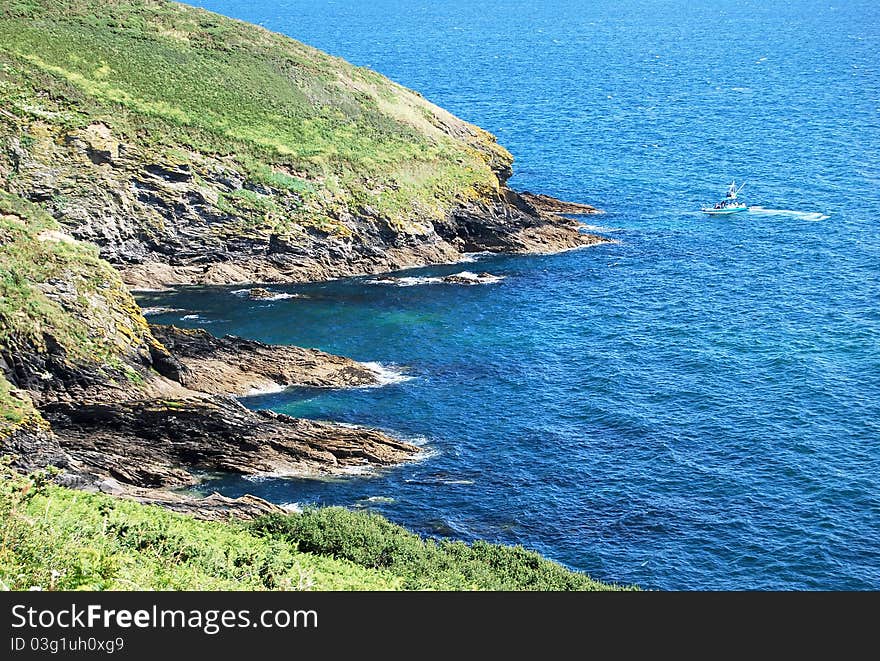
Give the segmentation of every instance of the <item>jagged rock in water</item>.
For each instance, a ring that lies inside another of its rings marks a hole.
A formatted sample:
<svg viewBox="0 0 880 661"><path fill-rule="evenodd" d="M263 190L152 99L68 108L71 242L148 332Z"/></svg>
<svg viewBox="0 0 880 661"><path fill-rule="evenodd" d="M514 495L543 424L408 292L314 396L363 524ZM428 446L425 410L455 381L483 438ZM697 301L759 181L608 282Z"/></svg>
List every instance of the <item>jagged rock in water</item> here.
<svg viewBox="0 0 880 661"><path fill-rule="evenodd" d="M519 193L522 200L540 213L551 214L578 215L586 215L603 213L603 211L595 207L586 204L563 201L544 194L537 194L526 191Z"/></svg>
<svg viewBox="0 0 880 661"><path fill-rule="evenodd" d="M378 374L367 366L350 359L316 350L290 346L270 345L229 335L218 339L202 329L184 329L173 326L150 325L151 332L186 370L179 381L189 388L209 393L245 395L257 391L292 385L326 388L378 385Z"/></svg>
<svg viewBox="0 0 880 661"><path fill-rule="evenodd" d="M496 283L504 278L485 272L478 273L464 272L448 275L442 278L443 282L449 284L474 285Z"/></svg>
<svg viewBox="0 0 880 661"><path fill-rule="evenodd" d="M376 430L294 418L269 411L251 411L232 398L213 396L180 399L109 402L52 403L43 408L43 415L52 425L60 449L76 460L81 474L115 478L119 483L140 487L169 487L195 484L198 480L190 471L194 469L244 474L311 475L343 474L353 471L392 465L415 457L420 451L417 447Z"/></svg>
<svg viewBox="0 0 880 661"><path fill-rule="evenodd" d="M276 294L264 288L253 288L248 291L248 296L252 299L258 300L263 299L268 299L273 297Z"/></svg>

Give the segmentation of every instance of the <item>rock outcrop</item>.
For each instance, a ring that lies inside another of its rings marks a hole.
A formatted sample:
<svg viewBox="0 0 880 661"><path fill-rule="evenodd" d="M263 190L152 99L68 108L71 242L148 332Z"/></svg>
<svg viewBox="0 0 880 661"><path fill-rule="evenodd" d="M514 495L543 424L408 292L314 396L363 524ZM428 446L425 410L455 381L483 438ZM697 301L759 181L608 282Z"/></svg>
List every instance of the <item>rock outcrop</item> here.
<svg viewBox="0 0 880 661"><path fill-rule="evenodd" d="M193 471L223 471L247 474L328 475L392 465L418 456L420 449L376 430L292 418L267 411L251 411L231 396L268 384L340 387L377 384L377 372L355 361L314 350L272 346L235 337L213 338L207 332L148 325L115 270L97 256L91 247L73 239L41 241L36 237L59 231L40 206L0 193L0 265L8 275L0 279L4 303L0 317L0 453L15 455L18 468L29 470L52 465L63 469L66 485L115 492L146 502L173 503L175 508L206 512L220 510L217 497L207 505L196 497L167 491L171 488L196 485L199 479ZM243 514L264 507L252 501L229 503Z"/></svg>
<svg viewBox="0 0 880 661"><path fill-rule="evenodd" d="M539 213L543 214L582 215L601 214L603 211L595 207L586 204L563 201L544 194L537 194L526 191L524 191L519 194L523 201L530 205Z"/></svg>
<svg viewBox="0 0 880 661"><path fill-rule="evenodd" d="M250 411L232 398L214 396L115 402L53 403L43 408L43 415L52 426L60 447L76 460L80 472L92 476L110 476L122 484L144 487L177 487L197 484L199 480L191 470L285 476L329 475L392 465L411 458L420 451L415 446L392 438L380 431L296 418L267 411Z"/></svg>
<svg viewBox="0 0 880 661"><path fill-rule="evenodd" d="M0 176L12 192L47 208L68 235L99 247L101 256L119 269L129 287L154 288L177 284L281 283L387 272L422 265L456 261L463 251L552 252L603 241L582 233L577 223L553 213L583 213L586 206L557 204L542 196L521 196L507 186L513 159L491 134L456 117L400 85L280 35L187 6L150 0L101 6L112 29L95 23L87 3L58 3L36 0L0 15L0 90L10 90L8 109L0 114ZM62 61L30 27L36 21L58 35L77 35L67 43L72 55ZM145 74L156 58L169 60L179 71L167 88ZM206 77L222 75L225 80L205 99ZM108 47L126 66L93 59ZM234 42L235 64L225 57Z"/></svg>
<svg viewBox="0 0 880 661"><path fill-rule="evenodd" d="M329 354L318 350L289 346L270 345L229 335L218 339L202 329L185 329L172 326L150 325L153 335L183 366L177 379L184 386L207 393L245 395L275 387L292 385L321 388L339 388L378 385L378 374L371 368L348 358Z"/></svg>
<svg viewBox="0 0 880 661"><path fill-rule="evenodd" d="M524 198L500 183L498 191L486 190L481 198L454 204L439 218L427 218L419 227L395 225L363 208L335 211L336 233L293 224L283 232L250 218L254 210L225 207L223 200L254 185L233 161L190 152L186 167L160 161L137 144L120 143L120 156L109 156L96 163L90 154L105 153L88 138L48 124L16 120L10 128L16 133L33 133L38 136L28 150L14 137L8 140L16 159L14 169L0 164L0 170L14 170L13 191L47 206L69 236L98 245L102 256L120 271L125 282L132 288L161 288L171 285L305 282L365 274L376 274L429 264L455 262L466 252L552 253L606 241L599 236L582 233L577 222L547 211L554 207L562 213L585 213L580 205L550 204L550 198ZM295 222L297 198L287 191L262 184L259 193ZM101 124L99 134L105 137L111 129Z"/></svg>

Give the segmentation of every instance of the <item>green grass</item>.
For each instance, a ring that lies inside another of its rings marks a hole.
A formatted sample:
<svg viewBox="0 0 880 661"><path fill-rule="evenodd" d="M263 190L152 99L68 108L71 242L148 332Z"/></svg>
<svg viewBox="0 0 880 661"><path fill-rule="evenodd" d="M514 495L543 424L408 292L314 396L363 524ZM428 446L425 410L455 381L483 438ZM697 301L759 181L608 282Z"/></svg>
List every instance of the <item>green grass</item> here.
<svg viewBox="0 0 880 661"><path fill-rule="evenodd" d="M610 589L526 550L493 545L427 542L376 515L350 512L336 508L312 511L300 515L274 516L249 523L236 520L217 522L199 520L159 508L107 496L74 491L52 485L50 472L21 476L11 470L7 461L0 463L0 588L24 590L34 587L50 590L375 590L426 589L449 590L535 590Z"/></svg>
<svg viewBox="0 0 880 661"><path fill-rule="evenodd" d="M143 382L143 377L125 363L151 339L147 325L136 304L112 267L100 258L94 246L72 240L61 232L57 223L39 206L0 190L0 351L7 355L46 352L50 341L64 352L67 360L74 364L90 364L104 369L108 379L124 379L135 384ZM28 400L13 396L10 383L0 374L0 422L16 424L36 414Z"/></svg>
<svg viewBox="0 0 880 661"><path fill-rule="evenodd" d="M338 218L367 206L400 228L416 229L425 218L440 218L455 204L499 188L493 169L512 160L488 133L464 123L388 79L266 30L195 8L161 0L5 0L0 6L0 271L0 352L46 354L51 343L71 362L101 366L108 378L141 384L144 375L131 367L151 338L145 321L115 272L93 246L70 240L47 210L11 192L33 193L33 172L19 165L19 148L45 173L62 157L85 173L91 165L65 146L96 122L110 127L112 138L135 148L140 163L191 165L219 159L247 177L246 188L217 194L217 208L232 219L217 232L294 231L299 224L344 237L353 231ZM332 508L245 522L207 522L122 500L54 487L46 475L18 476L3 463L0 472L0 587L15 589L334 589L557 590L610 588L521 548L424 540L376 515ZM41 419L31 403L0 375L0 431ZM58 215L95 195L108 180L85 181L68 178L46 206ZM162 220L135 217L138 230L149 234Z"/></svg>
<svg viewBox="0 0 880 661"><path fill-rule="evenodd" d="M19 478L7 470L0 482L0 588L26 590L32 587L60 590L252 590L317 589L385 590L398 588L400 581L388 572L367 570L350 562L298 552L292 544L251 534L241 522L204 522L159 508L105 496L73 491L45 484L43 477Z"/></svg>
<svg viewBox="0 0 880 661"><path fill-rule="evenodd" d="M4 430L9 429L24 422L30 418L38 415L29 397L20 391L16 391L6 378L0 372L0 437L2 437Z"/></svg>
<svg viewBox="0 0 880 661"><path fill-rule="evenodd" d="M268 183L281 193L294 192L305 201L304 225L318 212L354 210L366 201L392 221L402 224L426 214L437 216L454 203L498 187L490 162L509 162L510 156L486 132L460 122L413 92L376 74L264 29L184 5L160 0L112 0L105 2L46 0L7 1L0 10L0 102L12 112L28 119L48 119L55 125L76 129L98 120L110 126L116 135L159 151L183 146L204 154L233 156L254 181ZM459 126L453 133L444 127Z"/></svg>

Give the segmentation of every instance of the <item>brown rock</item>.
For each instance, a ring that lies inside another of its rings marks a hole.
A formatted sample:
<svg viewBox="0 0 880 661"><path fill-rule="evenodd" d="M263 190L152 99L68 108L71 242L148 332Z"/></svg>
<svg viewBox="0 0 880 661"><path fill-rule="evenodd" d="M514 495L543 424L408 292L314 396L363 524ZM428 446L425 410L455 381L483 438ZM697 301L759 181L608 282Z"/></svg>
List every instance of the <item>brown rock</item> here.
<svg viewBox="0 0 880 661"><path fill-rule="evenodd" d="M540 213L547 213L567 215L583 215L605 213L601 210L588 204L568 202L543 194L537 194L525 191L518 194L527 203Z"/></svg>
<svg viewBox="0 0 880 661"><path fill-rule="evenodd" d="M326 353L318 350L289 346L270 345L229 335L218 339L202 329L184 329L173 326L151 325L151 332L185 368L181 383L189 388L207 393L245 395L275 387L293 385L324 388L333 388L378 385L377 374L366 366L351 359Z"/></svg>
<svg viewBox="0 0 880 661"><path fill-rule="evenodd" d="M260 299L267 299L273 297L274 293L266 289L262 288L253 288L249 290L248 294L251 299L259 300Z"/></svg>

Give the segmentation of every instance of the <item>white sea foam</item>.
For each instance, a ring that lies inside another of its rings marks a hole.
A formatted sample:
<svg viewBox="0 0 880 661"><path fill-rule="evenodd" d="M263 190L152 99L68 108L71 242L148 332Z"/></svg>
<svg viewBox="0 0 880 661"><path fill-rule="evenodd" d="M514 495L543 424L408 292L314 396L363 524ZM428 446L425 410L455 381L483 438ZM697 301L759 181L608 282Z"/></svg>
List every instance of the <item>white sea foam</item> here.
<svg viewBox="0 0 880 661"><path fill-rule="evenodd" d="M396 502L394 498L386 496L370 496L361 500L364 502L379 503L391 503Z"/></svg>
<svg viewBox="0 0 880 661"><path fill-rule="evenodd" d="M183 320L195 320L200 318L201 317L197 314L188 314L190 315L185 315L180 319Z"/></svg>
<svg viewBox="0 0 880 661"><path fill-rule="evenodd" d="M372 279L367 281L368 284L374 284L391 285L401 287L407 287L426 284L456 284L467 285L494 284L503 280L506 276L500 276L492 274L479 274L469 271L462 271L445 276L421 276L399 277L388 277ZM446 278L456 278L463 281L451 282Z"/></svg>
<svg viewBox="0 0 880 661"><path fill-rule="evenodd" d="M769 209L759 206L751 206L748 213L769 216L784 216L807 221L819 221L826 220L831 216L818 212L807 212L794 210L776 209Z"/></svg>
<svg viewBox="0 0 880 661"><path fill-rule="evenodd" d="M441 277L399 277L397 278L380 278L372 280L367 280L368 284L374 284L391 285L401 287L406 287L424 284L434 284L443 282Z"/></svg>
<svg viewBox="0 0 880 661"><path fill-rule="evenodd" d="M407 374L401 367L394 365L384 365L378 362L364 362L363 365L375 373L378 381L377 386L384 386L409 381L415 377Z"/></svg>
<svg viewBox="0 0 880 661"><path fill-rule="evenodd" d="M270 384L262 387L252 387L246 394L247 397L278 393L284 391L287 387L287 386L274 382Z"/></svg>
<svg viewBox="0 0 880 661"><path fill-rule="evenodd" d="M589 224L581 223L579 227L588 231L605 233L609 233L621 231L622 228L609 227Z"/></svg>
<svg viewBox="0 0 880 661"><path fill-rule="evenodd" d="M157 315L161 314L174 313L184 312L183 309L167 307L157 306L155 307L148 307L142 308L142 314L145 316Z"/></svg>
<svg viewBox="0 0 880 661"><path fill-rule="evenodd" d="M401 440L421 448L425 448L430 441L427 437L420 435L405 436L403 435L396 435Z"/></svg>
<svg viewBox="0 0 880 661"><path fill-rule="evenodd" d="M440 451L432 447L427 446L423 444L428 443L428 439L417 439L398 436L397 438L400 440L411 443L419 448L419 453L410 460L410 463L420 463L436 457L440 455Z"/></svg>
<svg viewBox="0 0 880 661"><path fill-rule="evenodd" d="M458 273L452 274L452 277L461 278L473 282L473 284L491 284L499 282L503 280L505 276L500 276L492 274L479 274L469 271L463 271Z"/></svg>
<svg viewBox="0 0 880 661"><path fill-rule="evenodd" d="M298 476L298 474L291 471L277 470L275 471L265 471L253 474L243 475L242 479L250 482L259 484L268 480L281 479L289 478Z"/></svg>
<svg viewBox="0 0 880 661"><path fill-rule="evenodd" d="M260 301L274 301L295 298L301 298L302 295L293 293L277 292L271 292L270 290L271 296L254 298L253 300ZM250 295L251 289L239 289L237 290L233 290L229 293L242 298L248 298Z"/></svg>
<svg viewBox="0 0 880 661"><path fill-rule="evenodd" d="M295 502L289 502L279 505L284 509L289 512L294 513L303 513L304 509L301 503Z"/></svg>
<svg viewBox="0 0 880 661"><path fill-rule="evenodd" d="M368 475L374 473L376 467L370 464L347 466L342 469L341 473L348 475Z"/></svg>
<svg viewBox="0 0 880 661"><path fill-rule="evenodd" d="M492 256L494 253L487 251L482 251L478 252L466 252L461 254L461 258L457 261L460 263L471 263L476 262L482 259Z"/></svg>

